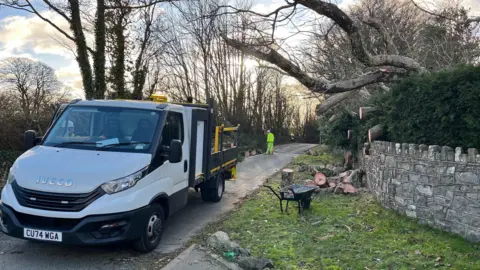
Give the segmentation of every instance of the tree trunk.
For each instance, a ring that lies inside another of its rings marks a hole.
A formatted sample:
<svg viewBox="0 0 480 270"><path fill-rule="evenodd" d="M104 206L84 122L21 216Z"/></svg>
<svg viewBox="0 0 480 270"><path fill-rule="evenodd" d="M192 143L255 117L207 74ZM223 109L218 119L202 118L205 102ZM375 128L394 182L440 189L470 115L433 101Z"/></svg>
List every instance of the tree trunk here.
<svg viewBox="0 0 480 270"><path fill-rule="evenodd" d="M291 169L283 169L282 172L281 188L289 186L289 185L293 184L294 178L293 172L295 172Z"/></svg>
<svg viewBox="0 0 480 270"><path fill-rule="evenodd" d="M360 120L362 120L366 119L367 116L376 110L376 108L372 107L360 107L359 110L359 116Z"/></svg>
<svg viewBox="0 0 480 270"><path fill-rule="evenodd" d="M85 92L86 98L95 98L95 91L93 83L92 68L90 63L89 58L88 50L85 36L83 31L83 27L81 21L79 4L79 0L69 0L70 4L70 8L71 14L72 19L70 27L74 35L74 40L75 38L77 56L76 59L79 66L82 78L83 85Z"/></svg>
<svg viewBox="0 0 480 270"><path fill-rule="evenodd" d="M368 138L370 143L376 139L377 138L383 135L384 131L382 125L377 125L368 130Z"/></svg>
<svg viewBox="0 0 480 270"><path fill-rule="evenodd" d="M106 44L105 7L105 0L97 0L97 12L95 24L95 40L96 46L94 56L94 63L95 85L95 92L94 96L98 99L103 99L105 95L106 88L105 71L105 48Z"/></svg>
<svg viewBox="0 0 480 270"><path fill-rule="evenodd" d="M116 49L115 47L116 52L114 53L115 57L114 63L113 74L114 83L116 90L118 98L126 98L125 93L126 95L125 86L125 42L124 29L122 26L123 17L122 19L121 17L114 27L114 35L116 38Z"/></svg>
<svg viewBox="0 0 480 270"><path fill-rule="evenodd" d="M349 139L349 140L353 138L353 130L348 130L347 133L347 139Z"/></svg>

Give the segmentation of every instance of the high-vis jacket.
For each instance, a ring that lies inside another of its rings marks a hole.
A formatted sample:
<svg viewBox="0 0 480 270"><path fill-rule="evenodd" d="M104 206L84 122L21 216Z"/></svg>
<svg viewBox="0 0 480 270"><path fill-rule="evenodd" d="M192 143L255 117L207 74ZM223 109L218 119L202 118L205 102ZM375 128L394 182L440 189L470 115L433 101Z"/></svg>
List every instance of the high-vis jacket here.
<svg viewBox="0 0 480 270"><path fill-rule="evenodd" d="M267 142L269 142L273 143L274 141L274 134L270 132L269 134L268 132L267 138Z"/></svg>

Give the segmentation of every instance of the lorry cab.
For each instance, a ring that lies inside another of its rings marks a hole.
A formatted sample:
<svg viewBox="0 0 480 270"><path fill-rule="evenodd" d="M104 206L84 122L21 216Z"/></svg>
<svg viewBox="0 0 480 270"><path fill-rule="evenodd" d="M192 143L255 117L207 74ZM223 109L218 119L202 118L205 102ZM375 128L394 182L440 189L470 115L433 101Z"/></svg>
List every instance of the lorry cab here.
<svg viewBox="0 0 480 270"><path fill-rule="evenodd" d="M212 101L207 104L180 104L166 103L163 99L159 101L99 100L76 100L62 107L55 113L50 127L44 137L38 138L34 131L26 131L25 136L26 152L19 157L10 169L6 185L2 191L0 205L0 228L5 234L19 238L70 244L91 245L130 241L138 251L148 252L156 248L160 241L166 219L187 204L189 187L200 191L204 201L219 202L224 192L225 180L235 177L238 139L230 149L223 149L223 132L238 132L238 127L228 128L214 126Z"/></svg>

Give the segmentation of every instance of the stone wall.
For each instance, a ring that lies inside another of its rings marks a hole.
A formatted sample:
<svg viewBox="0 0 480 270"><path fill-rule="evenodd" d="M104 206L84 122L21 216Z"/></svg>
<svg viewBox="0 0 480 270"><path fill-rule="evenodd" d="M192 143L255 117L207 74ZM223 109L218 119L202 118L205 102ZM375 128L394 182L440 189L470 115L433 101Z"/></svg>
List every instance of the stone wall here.
<svg viewBox="0 0 480 270"><path fill-rule="evenodd" d="M381 203L385 207L393 209L410 217L416 218L423 224L428 224L434 227L458 234L471 241L480 242L480 156L478 150L471 148L465 154L460 147L455 149L449 147L431 146L411 144L404 144L376 141L365 152L362 164L366 173L368 187Z"/></svg>

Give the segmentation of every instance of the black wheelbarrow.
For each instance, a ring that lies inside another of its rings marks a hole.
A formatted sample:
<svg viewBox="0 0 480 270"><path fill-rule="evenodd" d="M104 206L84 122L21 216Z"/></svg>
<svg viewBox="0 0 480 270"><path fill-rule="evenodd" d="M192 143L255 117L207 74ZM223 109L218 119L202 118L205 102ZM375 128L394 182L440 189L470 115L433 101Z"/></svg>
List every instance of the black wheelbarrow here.
<svg viewBox="0 0 480 270"><path fill-rule="evenodd" d="M312 200L312 195L316 187L301 185L295 184L290 185L279 190L278 194L271 186L267 185L262 185L271 190L278 199L279 199L281 212L283 212L283 201L287 201L286 208L285 212L288 212L288 207L289 201L296 201L298 204L298 213L300 214L304 211L302 210L310 208L311 198Z"/></svg>

